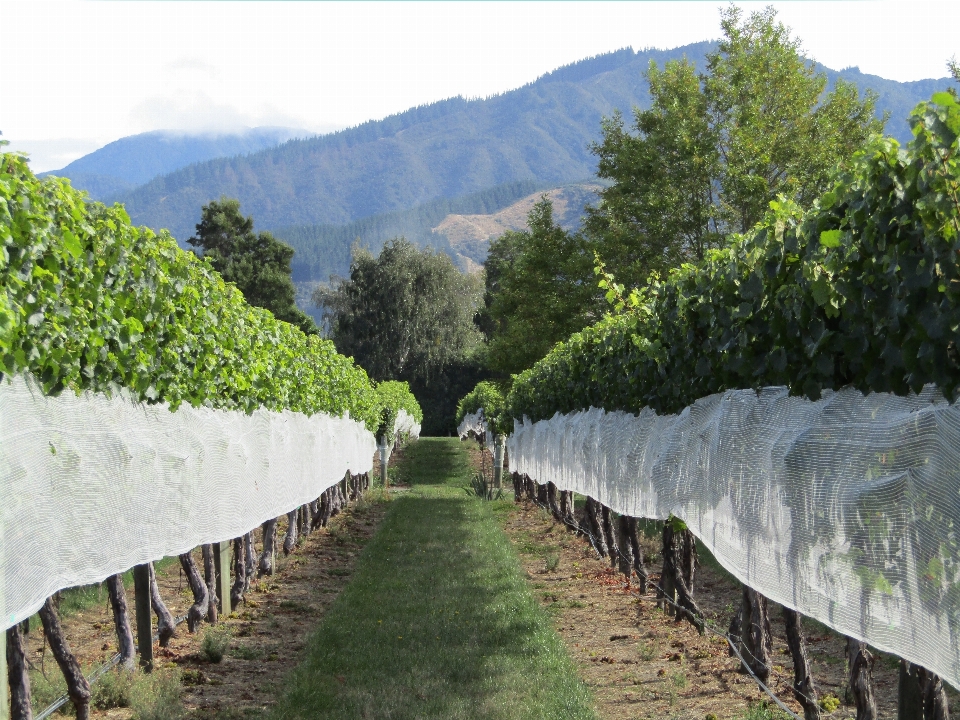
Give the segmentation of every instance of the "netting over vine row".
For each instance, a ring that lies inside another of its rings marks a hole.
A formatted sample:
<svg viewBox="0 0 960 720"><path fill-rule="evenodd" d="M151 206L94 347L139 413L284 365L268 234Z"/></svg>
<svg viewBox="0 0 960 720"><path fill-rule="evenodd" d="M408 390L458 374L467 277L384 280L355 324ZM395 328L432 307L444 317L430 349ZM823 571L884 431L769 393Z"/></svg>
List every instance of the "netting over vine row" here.
<svg viewBox="0 0 960 720"><path fill-rule="evenodd" d="M109 397L93 393L47 397L25 377L0 382L0 629L7 628L35 612L49 595L63 588L96 582L141 563L185 552L201 544L229 540L314 499L350 472L367 473L372 467L377 441L362 423L348 418L259 410L251 414L185 406L172 413L163 405L142 405L122 396Z"/></svg>
<svg viewBox="0 0 960 720"><path fill-rule="evenodd" d="M401 408L398 412L395 419L392 431L387 439L393 441L404 436L411 440L418 439L421 429L421 425L416 418L405 410ZM386 446L386 460L389 461L394 447L393 442L388 442Z"/></svg>
<svg viewBox="0 0 960 720"><path fill-rule="evenodd" d="M507 445L511 470L594 498L621 514L649 518L680 517L732 575L770 598L845 633L936 672L956 687L960 685L960 406L947 404L933 388L908 398L885 394L864 395L852 390L826 394L819 402L789 396L783 387L759 391L731 391L703 398L677 415L660 416L646 409L638 415L592 409L537 422L516 423Z"/></svg>
<svg viewBox="0 0 960 720"><path fill-rule="evenodd" d="M495 436L488 428L487 422L484 416L482 407L478 412L466 414L458 427L458 434L461 439L472 436L478 438L483 438L485 447L493 454L495 447Z"/></svg>

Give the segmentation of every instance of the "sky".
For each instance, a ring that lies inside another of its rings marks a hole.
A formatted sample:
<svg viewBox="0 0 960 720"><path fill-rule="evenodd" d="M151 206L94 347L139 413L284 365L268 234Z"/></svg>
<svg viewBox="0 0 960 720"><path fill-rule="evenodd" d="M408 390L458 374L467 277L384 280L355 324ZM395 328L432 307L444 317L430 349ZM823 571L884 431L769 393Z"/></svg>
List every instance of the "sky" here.
<svg viewBox="0 0 960 720"><path fill-rule="evenodd" d="M261 125L278 125L327 133L452 96L484 97L516 88L562 65L621 48L669 48L720 37L719 2L484 1L294 2L264 1L0 0L0 130L13 148L29 152L34 172L55 169L120 137L158 129L221 133ZM960 53L960 2L923 0L796 1L792 2L737 2L748 12L772 4L811 58L835 70L857 65L863 72L901 81L945 76L945 61Z"/></svg>

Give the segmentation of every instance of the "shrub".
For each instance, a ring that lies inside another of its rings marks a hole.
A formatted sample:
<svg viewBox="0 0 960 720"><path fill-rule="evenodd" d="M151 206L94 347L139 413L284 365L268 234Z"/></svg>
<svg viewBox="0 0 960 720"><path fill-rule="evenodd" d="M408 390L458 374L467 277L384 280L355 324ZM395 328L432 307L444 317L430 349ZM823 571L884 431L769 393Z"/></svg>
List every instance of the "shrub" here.
<svg viewBox="0 0 960 720"><path fill-rule="evenodd" d="M230 642L231 636L229 629L223 625L218 625L207 629L204 634L201 644L201 651L204 657L211 662L218 663L222 661Z"/></svg>
<svg viewBox="0 0 960 720"><path fill-rule="evenodd" d="M134 720L179 720L184 717L185 712L181 700L180 670L162 668L148 674L141 674L131 688L130 706L134 709Z"/></svg>
<svg viewBox="0 0 960 720"><path fill-rule="evenodd" d="M121 668L115 668L101 675L91 687L92 696L91 701L94 707L101 709L121 708L130 707L132 693L134 684L140 681L140 674Z"/></svg>

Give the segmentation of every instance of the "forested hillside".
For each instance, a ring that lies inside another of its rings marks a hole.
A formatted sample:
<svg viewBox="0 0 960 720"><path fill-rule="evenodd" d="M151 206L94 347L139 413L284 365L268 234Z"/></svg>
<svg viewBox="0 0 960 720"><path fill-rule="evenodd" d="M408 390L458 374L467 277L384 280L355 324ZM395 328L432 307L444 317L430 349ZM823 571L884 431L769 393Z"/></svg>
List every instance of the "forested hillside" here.
<svg viewBox="0 0 960 720"><path fill-rule="evenodd" d="M217 158L230 157L251 153L276 146L292 138L310 136L309 131L282 127L259 127L236 133L209 133L191 134L174 131L155 131L122 138L78 159L61 169L40 174L69 178L74 187L88 192L93 199L104 200L133 189L160 175L170 173L192 164Z"/></svg>
<svg viewBox="0 0 960 720"><path fill-rule="evenodd" d="M181 169L119 197L136 223L170 230L182 243L192 232L203 204L222 195L236 197L264 230L301 225L342 225L376 215L412 208L438 198L455 198L514 182L560 185L593 176L597 162L588 145L599 138L600 118L618 108L628 113L633 106L648 107L649 97L644 73L651 59L659 63L685 55L700 68L713 44L704 42L666 51L624 49L561 68L521 88L483 100L453 98L333 134L292 142L245 157L213 160ZM907 137L906 109L930 94L934 85L927 82L900 84L850 71L828 73L832 79L839 75L878 90L880 111L892 111L888 132L898 137Z"/></svg>
<svg viewBox="0 0 960 720"><path fill-rule="evenodd" d="M555 188L529 181L510 183L455 199L440 198L411 209L374 216L344 225L291 226L275 229L274 234L296 250L292 265L294 280L298 282L326 282L331 275L345 276L349 269L352 245L356 241L373 251L378 251L387 240L402 236L420 246L429 246L448 253L462 269L470 270L485 259L490 238L510 229L519 229L526 225L526 216L534 200L544 192L555 198L558 204L558 220L565 229L576 230L586 203L595 201L596 180ZM512 214L509 220L496 217L503 213ZM485 233L480 229L488 226L491 232ZM566 212L559 210L562 202Z"/></svg>

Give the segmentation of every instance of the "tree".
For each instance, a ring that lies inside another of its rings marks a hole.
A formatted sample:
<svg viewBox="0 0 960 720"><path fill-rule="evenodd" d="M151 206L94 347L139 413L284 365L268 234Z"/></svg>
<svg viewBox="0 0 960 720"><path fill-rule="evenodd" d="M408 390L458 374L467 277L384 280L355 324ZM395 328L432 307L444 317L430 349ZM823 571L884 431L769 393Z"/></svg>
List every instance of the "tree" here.
<svg viewBox="0 0 960 720"><path fill-rule="evenodd" d="M319 287L312 299L322 310L338 352L349 355L377 381L406 380L424 411L424 433L447 431L452 423L457 394L443 402L434 390L460 387L448 373L466 374L473 383L477 382L474 356L482 337L472 321L480 303L481 285L479 277L461 274L447 255L419 248L402 238L387 242L377 257L355 246L349 276L330 288Z"/></svg>
<svg viewBox="0 0 960 720"><path fill-rule="evenodd" d="M653 103L650 111L635 111L636 137L627 133L619 111L602 123L603 142L593 148L599 157L598 175L614 182L601 193L601 206L597 209L589 207L585 230L595 241L602 239L597 249L615 268L619 277L643 280L650 271L664 272L686 260L702 259L706 248L720 244L720 231L714 218L715 182L720 166L717 138L709 122L707 103L694 67L685 59L667 63L662 72L652 63L647 74Z"/></svg>
<svg viewBox="0 0 960 720"><path fill-rule="evenodd" d="M553 221L552 203L543 195L528 215L528 230L509 231L492 242L484 266L486 270L484 304L479 323L488 338L486 364L491 370L505 376L525 370L546 354L552 346L583 327L597 317L596 284L593 280L594 257L581 235L567 232Z"/></svg>
<svg viewBox="0 0 960 720"><path fill-rule="evenodd" d="M601 203L590 212L585 229L618 279L632 285L642 285L650 271L663 271L681 261L700 259L707 248L719 246L727 234L747 232L781 193L805 207L826 189L831 172L884 126L874 115L876 96L869 92L861 99L854 85L841 81L826 94L826 78L802 55L800 44L770 8L744 17L741 9L732 5L720 13L724 36L717 51L708 55L706 72L698 75L686 60L668 62L661 71L652 63L647 75L653 100L650 110L634 109L633 133L627 131L619 114L603 122L601 141L592 147L599 159L598 175L614 183L601 192Z"/></svg>
<svg viewBox="0 0 960 720"><path fill-rule="evenodd" d="M295 305L296 290L291 277L291 261L295 251L265 231L253 232L253 218L241 215L239 200L221 197L219 201L213 201L202 207L201 221L196 227L196 236L189 238L188 243L203 250L203 255L223 277L228 282L234 283L250 304L270 310L277 318L295 325L306 333L319 332L311 318Z"/></svg>

